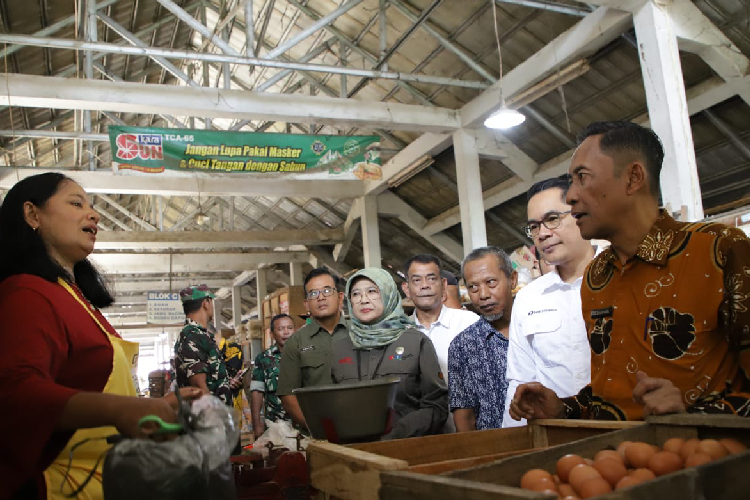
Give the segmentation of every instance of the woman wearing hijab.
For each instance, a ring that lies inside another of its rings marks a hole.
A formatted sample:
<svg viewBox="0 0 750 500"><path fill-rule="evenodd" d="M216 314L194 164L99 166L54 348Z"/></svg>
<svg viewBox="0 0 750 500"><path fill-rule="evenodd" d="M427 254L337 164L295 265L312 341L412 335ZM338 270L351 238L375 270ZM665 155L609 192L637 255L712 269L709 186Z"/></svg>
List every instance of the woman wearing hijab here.
<svg viewBox="0 0 750 500"><path fill-rule="evenodd" d="M393 376L400 377L394 405L396 416L392 430L382 439L394 439L421 436L440 433L448 415L448 390L432 343L429 338L417 330L404 312L396 284L388 272L377 268L366 268L353 275L347 283L346 294L350 304L351 322L349 336L336 343L333 351L332 376L334 383L349 383Z"/></svg>

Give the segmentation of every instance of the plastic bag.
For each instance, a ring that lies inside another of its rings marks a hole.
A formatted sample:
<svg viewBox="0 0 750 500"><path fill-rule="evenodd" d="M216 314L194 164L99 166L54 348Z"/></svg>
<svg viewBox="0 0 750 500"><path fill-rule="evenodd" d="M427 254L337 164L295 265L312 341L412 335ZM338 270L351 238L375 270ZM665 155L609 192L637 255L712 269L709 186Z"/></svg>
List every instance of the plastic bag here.
<svg viewBox="0 0 750 500"><path fill-rule="evenodd" d="M273 421L265 420L266 430L253 444L253 451L261 453L264 458L268 458L269 454L268 444L272 443L273 447L283 447L293 451L297 451L297 438L299 431L295 429L290 421L284 420ZM305 450L310 439L306 437L300 440L300 449Z"/></svg>
<svg viewBox="0 0 750 500"><path fill-rule="evenodd" d="M148 439L126 439L115 445L107 454L103 468L103 491L105 500L184 500L189 499L212 500L236 500L233 472L229 460L230 454L238 442L239 430L231 409L214 396L203 396L190 405L183 403L183 411L189 412L187 432L170 441L158 442Z"/></svg>

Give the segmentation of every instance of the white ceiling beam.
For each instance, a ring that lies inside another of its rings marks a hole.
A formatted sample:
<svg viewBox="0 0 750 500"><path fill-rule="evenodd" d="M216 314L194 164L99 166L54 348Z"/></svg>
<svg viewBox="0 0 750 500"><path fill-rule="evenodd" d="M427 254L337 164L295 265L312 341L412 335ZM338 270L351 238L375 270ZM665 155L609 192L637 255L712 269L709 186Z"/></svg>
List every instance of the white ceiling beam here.
<svg viewBox="0 0 750 500"><path fill-rule="evenodd" d="M134 231L128 232L118 231L102 232L97 235L96 250L113 249L220 248L250 248L316 244L329 245L345 241L344 228L329 229L320 229L301 229L297 230L277 229L270 231L176 231L170 232L148 231Z"/></svg>
<svg viewBox="0 0 750 500"><path fill-rule="evenodd" d="M628 29L633 22L630 14L615 10L599 8L584 18L525 61L514 68L502 78L503 90L507 100L537 83L562 66L593 53L601 48ZM366 181L365 194L379 193L387 189L389 180L421 158L425 155L436 156L452 144L452 137L448 134L424 134L390 159L383 168L383 179ZM481 127L484 119L500 107L499 81L462 107L460 113L462 127Z"/></svg>
<svg viewBox="0 0 750 500"><path fill-rule="evenodd" d="M435 156L447 148L452 144L452 138L450 134L441 134L427 133L419 137L414 141L409 144L386 163L382 168L383 174L382 179L376 180L365 181L365 194L378 194L389 188L389 181L395 176L416 162L421 161L424 155Z"/></svg>
<svg viewBox="0 0 750 500"><path fill-rule="evenodd" d="M594 53L627 30L632 24L632 18L629 13L605 8L598 8L552 41L536 53L514 68L502 78L503 92L507 99L545 78L557 69L576 60ZM500 82L498 82L461 108L461 124L466 127L481 126L484 119L501 107L500 96Z"/></svg>
<svg viewBox="0 0 750 500"><path fill-rule="evenodd" d="M208 272L237 272L254 268L264 264L299 262L307 262L309 258L308 252L230 253L213 253L197 254L134 254L96 253L90 256L91 260L107 274L157 273Z"/></svg>
<svg viewBox="0 0 750 500"><path fill-rule="evenodd" d="M52 170L36 168L22 168L0 167L0 189L9 189L19 180L29 176L52 171L65 173L73 178L89 193L162 195L167 196L194 196L199 193L206 196L237 196L252 197L256 196L308 198L312 196L336 198L355 198L363 195L363 181L356 180L318 179L311 179L291 174L287 176L266 177L261 174L213 174L209 177L200 176L186 177L179 177L156 173L154 177L116 175L109 171L98 171Z"/></svg>
<svg viewBox="0 0 750 500"><path fill-rule="evenodd" d="M352 243L360 224L361 212L361 199L355 199L352 205L343 226L344 236L343 242L336 244L332 253L333 257L336 262L342 262L345 258Z"/></svg>
<svg viewBox="0 0 750 500"><path fill-rule="evenodd" d="M128 294L145 293L151 291L177 291L190 285L202 284L206 284L212 289L217 289L226 286L231 286L232 281L225 279L206 279L198 277L192 278L172 278L170 287L170 279L146 279L142 281L120 281L114 280L113 288L114 294Z"/></svg>
<svg viewBox="0 0 750 500"><path fill-rule="evenodd" d="M394 103L386 103L293 94L262 93L212 88L195 88L179 86L75 79L15 74L0 74L0 78L6 82L6 91L0 95L0 104L24 107L40 107L56 109L78 109L147 114L167 114L216 118L229 118L324 124L340 127L347 125L368 128L378 127L395 130L446 132L459 128L460 120L457 112L451 109Z"/></svg>
<svg viewBox="0 0 750 500"><path fill-rule="evenodd" d="M680 50L697 54L721 77L728 82L745 77L750 73L750 59L707 17L700 10L695 4L688 0L677 0L666 4L660 4L659 8L667 12L671 20L671 25L677 38ZM647 0L593 0L588 3L625 11L632 13L640 8ZM738 87L738 93L745 102L750 104L750 86Z"/></svg>
<svg viewBox="0 0 750 500"><path fill-rule="evenodd" d="M105 194L101 193L97 196L102 200L103 200L116 209L145 229L149 231L156 231L156 227L150 224L134 214L119 203L110 197Z"/></svg>
<svg viewBox="0 0 750 500"><path fill-rule="evenodd" d="M574 150L570 150L540 165L530 181L513 178L483 192L485 210L488 210L526 192L537 181L567 173L570 161ZM738 88L745 86L750 87L750 75L741 79L737 79L731 82L724 82L720 77L713 77L686 90L688 109L691 116L701 112L734 96ZM434 234L460 223L460 214L458 206L451 208L427 221L423 229L426 234ZM648 114L642 114L632 120L644 126L649 126Z"/></svg>
<svg viewBox="0 0 750 500"><path fill-rule="evenodd" d="M380 194L378 203L379 211L382 215L390 215L398 217L400 221L407 225L407 226L454 261L460 263L463 258L463 249L461 245L446 234L429 233L424 230L427 220L413 208L390 191Z"/></svg>
<svg viewBox="0 0 750 500"><path fill-rule="evenodd" d="M525 181L531 180L538 167L537 163L500 132L486 129L468 131L474 136L478 152L480 157L485 157L499 160L517 176Z"/></svg>

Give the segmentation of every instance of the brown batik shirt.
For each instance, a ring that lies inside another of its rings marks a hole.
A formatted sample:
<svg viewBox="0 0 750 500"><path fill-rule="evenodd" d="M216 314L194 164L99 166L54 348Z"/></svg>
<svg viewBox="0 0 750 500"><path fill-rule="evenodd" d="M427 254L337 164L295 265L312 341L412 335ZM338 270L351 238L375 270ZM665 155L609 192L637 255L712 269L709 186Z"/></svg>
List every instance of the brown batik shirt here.
<svg viewBox="0 0 750 500"><path fill-rule="evenodd" d="M643 407L632 400L632 392L637 382L636 372L641 371L652 377L669 379L680 390L688 412L750 415L750 241L741 230L714 223L680 223L662 210L658 219L638 248L636 255L623 266L609 247L592 261L585 272L582 289L582 309L592 353L591 382L576 396L564 399L568 418L585 418L627 420L643 420Z"/></svg>

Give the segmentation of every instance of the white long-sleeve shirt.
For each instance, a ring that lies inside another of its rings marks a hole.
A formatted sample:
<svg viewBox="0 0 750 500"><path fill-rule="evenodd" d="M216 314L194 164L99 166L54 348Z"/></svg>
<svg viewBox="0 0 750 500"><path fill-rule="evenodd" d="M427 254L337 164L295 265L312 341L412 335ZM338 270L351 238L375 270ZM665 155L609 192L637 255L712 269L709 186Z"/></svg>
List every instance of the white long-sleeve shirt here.
<svg viewBox="0 0 750 500"><path fill-rule="evenodd" d="M472 312L461 309L453 309L443 305L438 319L427 328L420 324L415 311L412 316L417 329L428 337L432 342L435 348L441 370L447 381L448 377L448 352L450 344L455 337L464 330L479 320L479 316Z"/></svg>
<svg viewBox="0 0 750 500"><path fill-rule="evenodd" d="M516 421L509 416L509 408L517 387L521 384L536 381L553 390L560 398L577 394L581 388L590 382L591 370L591 353L581 309L581 277L570 284L563 282L555 270L534 281L519 291L514 302L509 333L509 347L506 377L509 383L506 399L503 428L526 425L526 420Z"/></svg>

